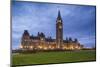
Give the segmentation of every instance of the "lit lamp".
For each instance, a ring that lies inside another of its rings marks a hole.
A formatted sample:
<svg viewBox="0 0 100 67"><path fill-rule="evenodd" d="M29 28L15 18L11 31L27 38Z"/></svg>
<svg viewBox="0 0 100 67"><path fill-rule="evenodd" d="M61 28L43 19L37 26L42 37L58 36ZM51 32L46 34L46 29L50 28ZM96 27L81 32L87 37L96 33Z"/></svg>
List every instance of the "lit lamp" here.
<svg viewBox="0 0 100 67"><path fill-rule="evenodd" d="M48 47L51 49L51 46Z"/></svg>
<svg viewBox="0 0 100 67"><path fill-rule="evenodd" d="M30 46L31 50L33 47L34 46Z"/></svg>
<svg viewBox="0 0 100 67"><path fill-rule="evenodd" d="M43 46L39 46L40 50L42 47Z"/></svg>
<svg viewBox="0 0 100 67"><path fill-rule="evenodd" d="M60 48L60 46L57 46L57 48Z"/></svg>
<svg viewBox="0 0 100 67"><path fill-rule="evenodd" d="M54 49L54 47L51 47L51 49Z"/></svg>
<svg viewBox="0 0 100 67"><path fill-rule="evenodd" d="M20 44L20 48L23 48L22 44L21 46Z"/></svg>
<svg viewBox="0 0 100 67"><path fill-rule="evenodd" d="M47 47L44 47L44 50L47 50Z"/></svg>
<svg viewBox="0 0 100 67"><path fill-rule="evenodd" d="M72 45L71 47L72 51L74 49Z"/></svg>
<svg viewBox="0 0 100 67"><path fill-rule="evenodd" d="M43 40L43 38L40 39Z"/></svg>

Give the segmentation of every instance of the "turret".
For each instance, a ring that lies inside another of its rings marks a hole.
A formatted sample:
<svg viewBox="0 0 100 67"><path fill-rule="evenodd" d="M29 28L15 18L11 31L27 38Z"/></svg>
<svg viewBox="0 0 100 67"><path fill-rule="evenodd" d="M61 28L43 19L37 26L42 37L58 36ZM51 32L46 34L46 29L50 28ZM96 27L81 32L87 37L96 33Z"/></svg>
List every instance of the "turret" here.
<svg viewBox="0 0 100 67"><path fill-rule="evenodd" d="M24 30L24 32L22 36L21 44L22 48L26 48L26 46L30 44L30 36L28 32L28 30Z"/></svg>
<svg viewBox="0 0 100 67"><path fill-rule="evenodd" d="M74 40L75 43L78 43L78 39L76 37Z"/></svg>
<svg viewBox="0 0 100 67"><path fill-rule="evenodd" d="M28 32L28 30L24 30L24 32L22 36L22 39L26 40L30 38L30 36Z"/></svg>

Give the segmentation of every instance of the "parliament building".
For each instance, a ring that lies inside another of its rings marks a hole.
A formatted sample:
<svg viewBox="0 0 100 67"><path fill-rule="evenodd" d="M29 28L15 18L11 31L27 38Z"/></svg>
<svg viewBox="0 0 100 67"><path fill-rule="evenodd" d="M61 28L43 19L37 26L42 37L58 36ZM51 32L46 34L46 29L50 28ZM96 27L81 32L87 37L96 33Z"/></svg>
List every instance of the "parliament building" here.
<svg viewBox="0 0 100 67"><path fill-rule="evenodd" d="M24 30L24 32L22 36L21 41L20 49L25 50L58 50L56 49L65 50L79 50L83 48L83 44L82 46L77 39L67 38L64 40L63 37L63 22L61 16L60 11L58 11L58 16L56 22L56 27L55 25L56 29L56 39L54 39L51 37L46 37L44 33L43 32L39 32L38 31L37 36L30 35L28 31L29 30Z"/></svg>

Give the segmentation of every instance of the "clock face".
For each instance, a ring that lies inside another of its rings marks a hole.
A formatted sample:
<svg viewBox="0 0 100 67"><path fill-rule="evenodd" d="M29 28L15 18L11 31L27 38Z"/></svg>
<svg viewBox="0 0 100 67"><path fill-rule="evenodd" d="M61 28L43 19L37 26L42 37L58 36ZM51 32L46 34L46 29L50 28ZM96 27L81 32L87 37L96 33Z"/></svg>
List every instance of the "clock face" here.
<svg viewBox="0 0 100 67"><path fill-rule="evenodd" d="M62 27L63 26L59 26L60 30Z"/></svg>
<svg viewBox="0 0 100 67"><path fill-rule="evenodd" d="M58 20L58 22L61 22L61 20Z"/></svg>

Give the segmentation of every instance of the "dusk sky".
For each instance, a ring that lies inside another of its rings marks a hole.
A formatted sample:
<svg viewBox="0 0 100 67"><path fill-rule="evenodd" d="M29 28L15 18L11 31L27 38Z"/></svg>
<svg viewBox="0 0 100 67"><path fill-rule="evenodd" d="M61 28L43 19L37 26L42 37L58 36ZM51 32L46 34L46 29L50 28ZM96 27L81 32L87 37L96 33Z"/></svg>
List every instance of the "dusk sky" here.
<svg viewBox="0 0 100 67"><path fill-rule="evenodd" d="M72 37L72 39L77 38L81 44L82 44L86 47L93 47L95 44L95 37L96 31L95 33L96 16L96 7L94 6L78 5L59 4L45 3L26 2L14 1L13 1L11 6L12 8L12 48L14 49L19 47L21 40L22 35L24 31L24 30L28 30L31 36L33 34L35 36L36 36L38 32L42 32L44 33L46 37L51 36L53 38L57 37L56 36L56 19L58 15L58 10L60 10L61 15L63 22L63 39L65 39L67 37Z"/></svg>

